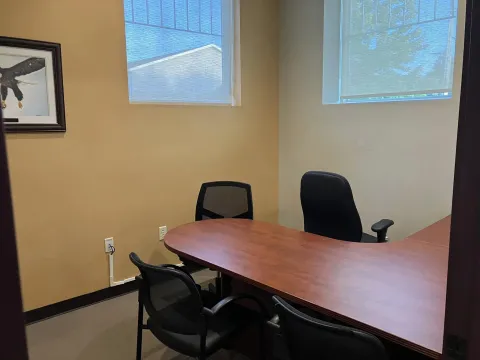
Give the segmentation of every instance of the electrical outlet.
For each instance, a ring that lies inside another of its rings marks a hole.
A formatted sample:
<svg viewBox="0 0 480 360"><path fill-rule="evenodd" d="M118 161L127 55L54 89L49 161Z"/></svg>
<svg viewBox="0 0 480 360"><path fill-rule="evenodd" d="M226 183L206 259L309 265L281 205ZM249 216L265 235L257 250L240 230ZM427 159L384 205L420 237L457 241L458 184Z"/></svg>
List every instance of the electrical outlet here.
<svg viewBox="0 0 480 360"><path fill-rule="evenodd" d="M110 246L114 247L114 239L112 238L106 238L105 241L105 251L106 253L110 253L111 251Z"/></svg>
<svg viewBox="0 0 480 360"><path fill-rule="evenodd" d="M167 232L167 226L161 226L159 229L159 240L162 241L163 241Z"/></svg>

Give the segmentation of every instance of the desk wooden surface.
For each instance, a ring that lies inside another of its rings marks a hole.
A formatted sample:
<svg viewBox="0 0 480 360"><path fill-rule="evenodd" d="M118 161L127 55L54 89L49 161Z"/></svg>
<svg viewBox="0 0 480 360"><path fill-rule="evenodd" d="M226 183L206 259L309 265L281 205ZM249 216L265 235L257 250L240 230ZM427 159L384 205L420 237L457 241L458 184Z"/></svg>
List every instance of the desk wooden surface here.
<svg viewBox="0 0 480 360"><path fill-rule="evenodd" d="M290 300L328 315L434 358L439 358L442 350L446 288L450 218L446 218L404 240L381 244L368 244L339 241L263 222L236 219L209 220L184 225L170 231L165 238L165 246L175 253Z"/></svg>

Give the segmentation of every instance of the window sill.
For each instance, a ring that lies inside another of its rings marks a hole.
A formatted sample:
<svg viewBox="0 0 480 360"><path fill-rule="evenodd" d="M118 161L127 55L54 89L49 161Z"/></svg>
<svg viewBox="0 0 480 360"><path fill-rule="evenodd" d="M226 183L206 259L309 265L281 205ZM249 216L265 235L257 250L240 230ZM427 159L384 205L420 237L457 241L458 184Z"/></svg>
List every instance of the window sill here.
<svg viewBox="0 0 480 360"><path fill-rule="evenodd" d="M130 106L131 105L145 105L168 106L198 106L203 107L207 106L220 107L241 107L240 103L231 104L233 103L206 102L145 102L129 101Z"/></svg>

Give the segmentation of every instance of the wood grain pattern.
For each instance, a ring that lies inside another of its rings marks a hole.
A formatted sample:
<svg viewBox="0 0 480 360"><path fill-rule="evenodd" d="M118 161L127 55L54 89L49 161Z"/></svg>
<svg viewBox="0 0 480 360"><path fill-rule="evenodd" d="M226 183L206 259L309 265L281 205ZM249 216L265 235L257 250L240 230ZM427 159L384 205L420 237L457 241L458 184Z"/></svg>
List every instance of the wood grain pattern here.
<svg viewBox="0 0 480 360"><path fill-rule="evenodd" d="M191 259L275 294L328 315L434 358L439 358L442 348L447 270L449 228L450 220L447 218L402 241L380 244L365 244L339 241L263 222L235 219L209 220L184 225L170 231L165 238L165 246L178 255Z"/></svg>
<svg viewBox="0 0 480 360"><path fill-rule="evenodd" d="M445 218L428 227L423 229L412 235L408 237L404 240L412 240L424 242L430 244L444 247L448 248L450 244L450 237L451 219L451 215Z"/></svg>

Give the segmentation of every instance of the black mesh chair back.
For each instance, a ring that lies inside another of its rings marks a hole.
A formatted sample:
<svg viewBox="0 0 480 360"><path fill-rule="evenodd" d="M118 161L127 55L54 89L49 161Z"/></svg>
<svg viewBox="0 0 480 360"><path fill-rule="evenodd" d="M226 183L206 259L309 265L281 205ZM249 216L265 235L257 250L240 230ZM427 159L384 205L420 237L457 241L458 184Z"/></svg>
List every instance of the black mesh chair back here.
<svg viewBox="0 0 480 360"><path fill-rule="evenodd" d="M234 218L253 219L253 206L251 186L245 183L225 181L211 182L202 184L197 201L195 220L198 221L209 219Z"/></svg>
<svg viewBox="0 0 480 360"><path fill-rule="evenodd" d="M202 299L198 289L193 279L189 274L179 269L173 265L155 266L144 263L135 253L131 253L130 260L139 268L142 278L140 293L146 310L149 316L165 330L174 333L186 335L199 335L204 331L205 327L201 313L203 306ZM175 348L175 344L170 344L166 343L167 346Z"/></svg>
<svg viewBox="0 0 480 360"><path fill-rule="evenodd" d="M370 334L351 328L329 323L316 319L301 312L290 305L278 296L273 297L275 311L279 317L279 322L281 335L286 343L291 360L319 359L326 360L387 360L388 357L384 347L380 340Z"/></svg>
<svg viewBox="0 0 480 360"><path fill-rule="evenodd" d="M301 182L301 202L304 218L304 230L307 232L340 240L356 242L361 242L363 232L361 220L355 204L352 191L349 182L343 176L332 173L317 171L310 171L303 176Z"/></svg>

